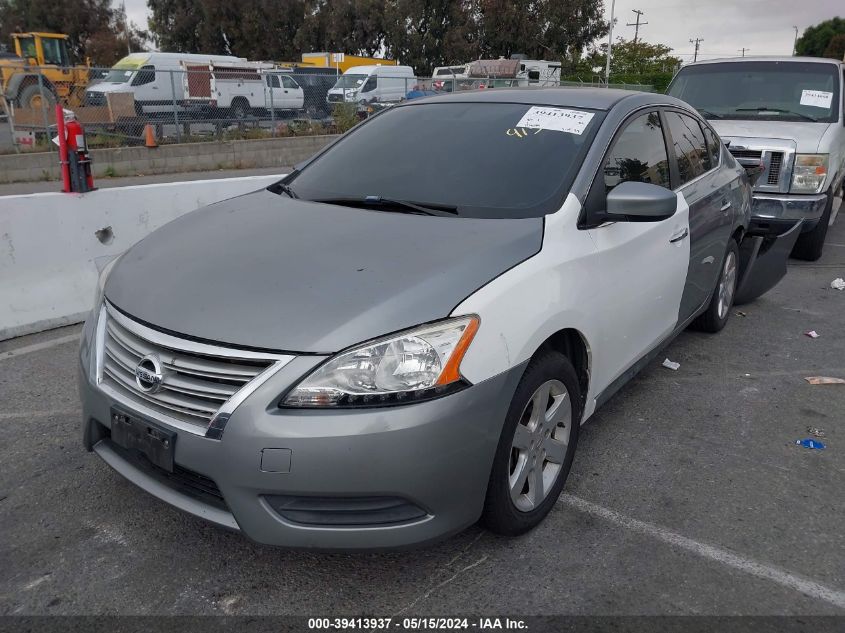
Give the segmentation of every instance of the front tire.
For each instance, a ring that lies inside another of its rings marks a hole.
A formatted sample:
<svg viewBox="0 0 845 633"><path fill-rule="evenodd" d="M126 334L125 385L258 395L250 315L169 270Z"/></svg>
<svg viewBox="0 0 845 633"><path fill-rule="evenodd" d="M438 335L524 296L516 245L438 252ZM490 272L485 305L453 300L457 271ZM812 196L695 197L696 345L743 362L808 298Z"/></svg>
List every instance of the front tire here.
<svg viewBox="0 0 845 633"><path fill-rule="evenodd" d="M51 113L55 107L57 102L56 95L47 87L33 83L26 86L20 91L18 99L20 107L36 110L42 109L42 107Z"/></svg>
<svg viewBox="0 0 845 633"><path fill-rule="evenodd" d="M723 329L729 318L734 301L738 279L739 255L739 249L736 240L731 238L729 242L729 247L722 264L722 269L707 308L693 323L694 329L711 333L715 333Z"/></svg>
<svg viewBox="0 0 845 633"><path fill-rule="evenodd" d="M829 225L833 202L833 191L828 196L828 200L823 213L816 226L810 231L801 234L795 244L792 251L791 256L798 259L809 261L816 261L821 257Z"/></svg>
<svg viewBox="0 0 845 633"><path fill-rule="evenodd" d="M551 350L543 350L529 363L512 399L497 449L489 481L482 519L487 528L496 533L513 536L527 532L539 524L551 510L560 495L570 470L576 449L583 407L578 377L571 363L565 356Z"/></svg>

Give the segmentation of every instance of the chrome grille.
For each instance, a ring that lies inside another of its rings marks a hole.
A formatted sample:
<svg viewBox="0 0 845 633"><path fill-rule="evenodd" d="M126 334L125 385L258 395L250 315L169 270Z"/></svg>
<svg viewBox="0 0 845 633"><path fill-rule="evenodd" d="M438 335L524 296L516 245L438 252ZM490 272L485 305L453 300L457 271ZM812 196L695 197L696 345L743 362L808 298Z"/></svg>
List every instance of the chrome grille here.
<svg viewBox="0 0 845 633"><path fill-rule="evenodd" d="M772 185L777 185L779 181L781 168L783 161L783 152L771 152L770 165L767 180L767 184Z"/></svg>
<svg viewBox="0 0 845 633"><path fill-rule="evenodd" d="M745 150L733 149L729 148L730 153L737 159L744 158L761 160L762 156L762 151L756 150Z"/></svg>
<svg viewBox="0 0 845 633"><path fill-rule="evenodd" d="M138 403L166 417L205 428L222 405L276 361L273 357L261 358L252 352L240 352L234 349L203 346L211 349L212 353L200 353L193 351L191 342L167 336L168 344L153 341L145 335L148 329L108 307L105 316L105 333L103 338L102 381L127 400ZM156 393L143 391L135 379L135 367L147 355L156 355L161 363L163 377L161 388Z"/></svg>

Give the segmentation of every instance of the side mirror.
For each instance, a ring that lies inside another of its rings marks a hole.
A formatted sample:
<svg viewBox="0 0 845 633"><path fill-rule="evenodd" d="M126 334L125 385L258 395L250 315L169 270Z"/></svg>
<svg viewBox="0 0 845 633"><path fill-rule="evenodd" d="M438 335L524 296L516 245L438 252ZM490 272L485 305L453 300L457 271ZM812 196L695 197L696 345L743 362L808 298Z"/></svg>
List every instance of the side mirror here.
<svg viewBox="0 0 845 633"><path fill-rule="evenodd" d="M648 183L627 181L618 185L608 193L606 213L609 221L661 221L674 215L677 207L677 195L672 191L660 186Z"/></svg>

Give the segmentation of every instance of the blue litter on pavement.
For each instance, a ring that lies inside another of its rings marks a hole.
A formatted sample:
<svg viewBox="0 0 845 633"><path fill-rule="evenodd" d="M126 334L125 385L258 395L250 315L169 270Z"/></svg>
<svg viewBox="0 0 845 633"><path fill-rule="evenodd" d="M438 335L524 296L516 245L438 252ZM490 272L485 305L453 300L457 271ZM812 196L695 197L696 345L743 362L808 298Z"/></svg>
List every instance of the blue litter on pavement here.
<svg viewBox="0 0 845 633"><path fill-rule="evenodd" d="M808 438L801 440L796 440L796 444L811 449L825 449L825 445L817 440Z"/></svg>

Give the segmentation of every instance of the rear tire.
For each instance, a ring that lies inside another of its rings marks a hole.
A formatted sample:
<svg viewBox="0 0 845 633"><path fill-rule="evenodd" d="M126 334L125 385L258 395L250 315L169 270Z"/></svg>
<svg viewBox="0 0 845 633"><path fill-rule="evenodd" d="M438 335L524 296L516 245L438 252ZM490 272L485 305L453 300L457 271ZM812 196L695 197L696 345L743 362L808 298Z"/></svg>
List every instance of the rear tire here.
<svg viewBox="0 0 845 633"><path fill-rule="evenodd" d="M816 226L810 231L800 235L791 253L791 256L798 259L809 261L816 261L821 257L829 225L833 202L833 196L831 191L824 211Z"/></svg>
<svg viewBox="0 0 845 633"><path fill-rule="evenodd" d="M251 109L248 103L245 99L239 98L232 103L230 110L231 117L235 119L242 120L246 119L250 113Z"/></svg>
<svg viewBox="0 0 845 633"><path fill-rule="evenodd" d="M711 333L715 333L723 329L729 318L736 294L739 272L739 249L736 240L731 237L722 265L720 274L706 310L698 318L693 321L692 328Z"/></svg>
<svg viewBox="0 0 845 633"><path fill-rule="evenodd" d="M511 401L497 449L489 481L481 522L494 533L513 536L525 533L539 524L554 506L566 481L576 449L583 407L578 377L570 361L563 354L543 349L528 365Z"/></svg>

